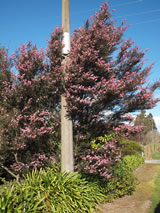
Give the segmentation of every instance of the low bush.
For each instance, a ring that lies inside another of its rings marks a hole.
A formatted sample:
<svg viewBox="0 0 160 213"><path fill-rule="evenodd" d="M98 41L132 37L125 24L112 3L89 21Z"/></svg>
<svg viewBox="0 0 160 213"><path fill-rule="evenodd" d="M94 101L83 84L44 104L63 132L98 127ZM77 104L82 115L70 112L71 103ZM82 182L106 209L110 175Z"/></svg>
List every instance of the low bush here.
<svg viewBox="0 0 160 213"><path fill-rule="evenodd" d="M106 194L110 195L113 198L117 198L121 197L125 195L129 195L133 193L136 187L137 182L135 177L130 169L128 169L128 165L123 161L121 161L115 165L113 171L113 177L110 179L109 180L105 187L107 190L106 189Z"/></svg>
<svg viewBox="0 0 160 213"><path fill-rule="evenodd" d="M48 213L46 212L61 213L70 213L91 212L95 208L97 203L103 202L105 200L105 196L101 193L99 187L94 183L89 183L89 185L87 180L83 178L77 173L71 173L67 174L59 172L57 170L49 168L45 170L33 170L32 173L27 174L24 178L23 183L19 184L13 183L11 187L5 187L2 192L0 196L0 211L1 213L5 212L10 213L14 212L18 213L29 212L35 213L40 212Z"/></svg>
<svg viewBox="0 0 160 213"><path fill-rule="evenodd" d="M106 199L105 200L110 202L111 201L114 199L117 199L125 195L129 195L133 193L136 187L137 183L137 181L133 174L131 169L129 169L126 162L122 160L114 165L113 167L112 176L110 179L99 178L98 176L90 175L86 177L85 175L85 177L89 182L93 182L97 184L100 189L101 193L105 195L106 197Z"/></svg>
<svg viewBox="0 0 160 213"><path fill-rule="evenodd" d="M114 164L112 171L112 176L108 179L99 176L94 174L85 174L81 175L77 173L65 173L59 172L58 168L52 168L42 169L39 171L36 169L24 176L24 178L21 184L14 182L7 186L2 188L0 198L0 213L10 213L14 212L19 213L27 212L38 213L52 213L79 213L92 212L96 207L97 209L97 204L106 201L110 201L113 199L121 197L127 194L131 194L135 189L137 183L135 178L132 173L133 167L132 169L130 165L133 158L127 156L119 162ZM139 157L134 157L135 160Z"/></svg>
<svg viewBox="0 0 160 213"><path fill-rule="evenodd" d="M144 158L142 156L138 155L127 155L129 156L125 156L124 155L123 160L132 171L134 170L144 163Z"/></svg>
<svg viewBox="0 0 160 213"><path fill-rule="evenodd" d="M121 148L121 154L122 156L129 155L133 155L140 154L143 150L142 148L137 142L123 139L122 138L120 142Z"/></svg>

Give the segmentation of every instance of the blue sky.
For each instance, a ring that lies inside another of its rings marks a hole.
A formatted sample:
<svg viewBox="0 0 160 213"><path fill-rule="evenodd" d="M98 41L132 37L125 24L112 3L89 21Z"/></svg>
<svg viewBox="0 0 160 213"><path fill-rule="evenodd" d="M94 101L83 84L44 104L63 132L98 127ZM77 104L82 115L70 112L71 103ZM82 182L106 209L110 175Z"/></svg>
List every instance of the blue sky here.
<svg viewBox="0 0 160 213"><path fill-rule="evenodd" d="M61 0L1 0L0 15L0 44L9 48L9 54L13 53L21 44L30 41L37 44L38 48L44 48L48 45L46 39L50 37L50 33L58 26L61 25ZM120 24L122 20L127 19L126 23L131 25L124 34L124 38L128 38L134 40L136 45L137 45L144 50L150 48L146 55L149 60L148 60L147 64L154 62L156 62L151 72L150 81L154 82L160 78L160 0L109 0L110 8L116 10L113 14L113 19L117 21L117 25ZM93 15L94 13L105 0L70 0L71 31L83 25L86 19ZM146 111L152 113L160 132L160 102L154 109ZM156 96L160 96L160 90L155 93Z"/></svg>

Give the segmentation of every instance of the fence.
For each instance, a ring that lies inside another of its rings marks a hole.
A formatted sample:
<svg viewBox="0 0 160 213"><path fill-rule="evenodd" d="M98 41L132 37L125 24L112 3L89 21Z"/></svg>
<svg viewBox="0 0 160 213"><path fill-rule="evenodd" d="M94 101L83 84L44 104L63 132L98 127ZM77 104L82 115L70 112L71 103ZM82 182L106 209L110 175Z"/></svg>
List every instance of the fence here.
<svg viewBox="0 0 160 213"><path fill-rule="evenodd" d="M160 142L156 143L152 143L145 146L144 147L144 155L145 159L151 159L152 158L152 154L156 152L159 152L160 150Z"/></svg>

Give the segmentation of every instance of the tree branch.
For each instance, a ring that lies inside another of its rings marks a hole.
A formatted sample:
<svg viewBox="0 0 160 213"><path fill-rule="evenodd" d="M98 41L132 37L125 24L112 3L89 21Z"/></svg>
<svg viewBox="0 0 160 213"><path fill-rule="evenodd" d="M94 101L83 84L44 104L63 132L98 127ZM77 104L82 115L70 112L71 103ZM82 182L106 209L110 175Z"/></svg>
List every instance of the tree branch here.
<svg viewBox="0 0 160 213"><path fill-rule="evenodd" d="M0 163L0 167L4 169L6 171L17 180L18 184L19 182L19 175L16 175L6 167Z"/></svg>

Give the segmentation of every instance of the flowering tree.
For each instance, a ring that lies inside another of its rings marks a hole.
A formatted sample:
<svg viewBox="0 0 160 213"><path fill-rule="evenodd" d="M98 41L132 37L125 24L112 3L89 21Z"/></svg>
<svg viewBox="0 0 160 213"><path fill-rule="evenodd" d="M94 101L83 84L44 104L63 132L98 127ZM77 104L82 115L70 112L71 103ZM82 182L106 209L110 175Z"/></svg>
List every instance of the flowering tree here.
<svg viewBox="0 0 160 213"><path fill-rule="evenodd" d="M59 126L59 122L54 115L59 107L59 96L57 86L57 82L54 72L56 73L56 66L58 66L55 62L49 66L45 58L46 57L42 50L38 51L36 47L28 43L26 46L22 45L19 49L16 54L11 56L12 59L18 71L18 74L15 81L11 84L6 80L3 81L3 87L1 95L3 101L1 109L1 118L2 124L0 146L1 144L1 167L6 169L13 176L15 174L6 167L12 168L17 174L25 170L43 166L45 161L50 160L55 161L53 154L53 151L57 145L56 142L56 137L57 129ZM4 155L5 152L9 152L9 155ZM4 57L3 53L3 58L7 59L7 55ZM5 69L3 73L6 73Z"/></svg>
<svg viewBox="0 0 160 213"><path fill-rule="evenodd" d="M10 70L10 78L6 78L0 83L1 89L1 102L0 117L2 122L0 146L2 155L5 149L9 152L10 156L1 157L1 165L6 168L12 168L11 172L18 172L24 169L28 169L41 166L48 160L54 160L57 145L57 137L59 130L60 121L58 116L60 111L60 94L66 95L68 117L72 119L73 123L75 142L75 153L77 154L80 142L87 140L89 144L92 138L102 135L114 130L118 132L137 131L135 127L131 129L123 123L129 119L124 116L129 112L133 112L142 109L148 109L154 107L158 99L153 98L153 92L160 84L158 81L153 86L146 82L152 66L144 67L144 61L145 51L141 51L131 40L123 40L122 36L127 27L123 23L118 28L111 19L111 15L108 4L104 3L96 14L81 28L74 32L71 43L71 50L68 56L71 60L66 66L65 76L63 72L62 37L62 32L61 28L57 28L51 35L46 52L38 49L30 43L21 46L17 52L8 59L13 61L18 73L15 77ZM111 145L107 144L103 144L97 151L91 152L89 157L83 155L81 159L90 162L98 153L97 164L101 166L99 160L104 162L105 166L109 164L108 159L114 162L118 157L118 153L116 150L117 145L111 140ZM1 50L0 55L0 70L3 75L7 76L9 65L7 62L7 55L5 51ZM90 163L92 167L100 169L98 173L109 178L109 173L106 173L98 167L94 166ZM112 154L109 158L104 152L109 152L110 146L114 148ZM88 147L92 148L90 143Z"/></svg>
<svg viewBox="0 0 160 213"><path fill-rule="evenodd" d="M106 135L95 138L90 141L90 144L85 141L86 142L81 144L81 149L76 153L75 158L75 170L81 171L82 172L86 174L90 174L104 179L108 179L112 177L113 170L116 163L120 161L120 139L113 134L109 134L111 135Z"/></svg>
<svg viewBox="0 0 160 213"><path fill-rule="evenodd" d="M130 120L125 115L141 109L148 109L154 107L158 99L154 99L153 94L154 90L160 85L158 82L153 85L149 85L147 79L153 64L144 68L145 57L145 51L141 51L137 46L134 46L134 42L130 40L123 40L122 36L127 27L123 24L117 28L111 19L111 15L108 4L104 3L100 8L99 12L94 15L91 19L87 21L85 26L75 31L72 38L71 47L71 52L69 53L70 63L67 69L67 73L65 81L65 91L68 107L68 112L74 123L74 131L76 138L76 155L77 163L76 167L79 168L79 164L83 165L82 171L101 176L107 178L111 177L111 173L110 166L119 158L118 143L116 139L108 141L96 150L92 150L90 144L92 138L99 136L114 130L119 135L124 137L144 129L144 127L131 127L131 125L124 125L124 121ZM80 151L81 147L81 139L85 139L89 144ZM112 149L108 149L111 145Z"/></svg>
<svg viewBox="0 0 160 213"><path fill-rule="evenodd" d="M133 112L142 109L148 109L154 107L158 99L153 99L153 93L159 84L152 85L152 86L147 83L147 78L153 65L143 68L145 52L140 50L137 46L133 47L133 41L121 39L126 27L122 25L118 27L116 27L111 19L111 15L109 12L109 7L107 3L103 3L99 12L95 14L90 21L87 21L87 25L75 31L71 43L72 48L69 55L70 59L70 63L68 67L68 73L66 81L66 96L68 103L68 111L75 124L79 124L80 128L84 133L90 131L92 135L95 134L103 134L103 130L110 127L115 127L125 120L124 115L129 112ZM104 114L107 112L113 112L108 115L106 120L104 120ZM97 128L98 125L101 128Z"/></svg>

